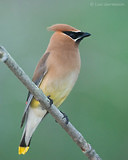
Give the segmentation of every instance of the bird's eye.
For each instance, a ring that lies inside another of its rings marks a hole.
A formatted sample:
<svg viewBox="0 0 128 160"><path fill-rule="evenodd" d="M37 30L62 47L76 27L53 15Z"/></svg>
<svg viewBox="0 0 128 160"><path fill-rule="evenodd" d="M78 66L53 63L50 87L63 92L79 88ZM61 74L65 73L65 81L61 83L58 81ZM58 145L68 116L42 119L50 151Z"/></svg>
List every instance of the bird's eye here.
<svg viewBox="0 0 128 160"><path fill-rule="evenodd" d="M71 32L69 35L70 37L74 39L78 38L77 34L75 32Z"/></svg>
<svg viewBox="0 0 128 160"><path fill-rule="evenodd" d="M78 34L76 32L68 31L66 31L62 32L69 36L73 39L77 39L78 38Z"/></svg>

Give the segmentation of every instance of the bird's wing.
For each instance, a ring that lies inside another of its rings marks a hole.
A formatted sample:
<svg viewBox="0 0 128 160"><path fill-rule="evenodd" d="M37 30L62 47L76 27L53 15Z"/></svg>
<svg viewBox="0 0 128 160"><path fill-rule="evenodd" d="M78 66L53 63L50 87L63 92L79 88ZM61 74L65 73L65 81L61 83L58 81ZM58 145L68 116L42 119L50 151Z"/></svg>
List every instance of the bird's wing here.
<svg viewBox="0 0 128 160"><path fill-rule="evenodd" d="M35 70L32 81L39 87L39 86L46 74L48 70L48 68L46 66L46 62L48 57L50 53L51 52L47 52L47 54L46 52L40 60ZM28 91L27 102L26 100L26 105L23 115L21 123L21 127L22 127L24 123L27 116L29 106L33 98L33 95L29 92Z"/></svg>

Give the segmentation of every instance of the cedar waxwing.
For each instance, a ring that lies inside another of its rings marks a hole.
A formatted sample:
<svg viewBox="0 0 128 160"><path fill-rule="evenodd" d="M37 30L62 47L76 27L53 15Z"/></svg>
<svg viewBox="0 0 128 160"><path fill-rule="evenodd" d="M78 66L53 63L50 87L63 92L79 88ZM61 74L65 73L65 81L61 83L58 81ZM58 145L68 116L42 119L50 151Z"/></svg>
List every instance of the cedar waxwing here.
<svg viewBox="0 0 128 160"><path fill-rule="evenodd" d="M42 89L43 93L52 100L54 105L57 107L59 107L68 95L72 89L78 77L78 75L80 71L81 62L80 57L78 46L81 40L86 37L90 36L90 34L86 32L82 32L79 30L68 25L64 24L56 24L48 28L48 29L56 32L51 37L47 50L40 60L35 70L34 75L32 80L38 87ZM24 121L26 122L19 148L19 154L24 154L28 151L31 139L34 132L37 127L41 121L45 116L47 113L46 109L43 110L40 104L33 96L30 92L29 92L24 113L21 124L21 128L23 125Z"/></svg>

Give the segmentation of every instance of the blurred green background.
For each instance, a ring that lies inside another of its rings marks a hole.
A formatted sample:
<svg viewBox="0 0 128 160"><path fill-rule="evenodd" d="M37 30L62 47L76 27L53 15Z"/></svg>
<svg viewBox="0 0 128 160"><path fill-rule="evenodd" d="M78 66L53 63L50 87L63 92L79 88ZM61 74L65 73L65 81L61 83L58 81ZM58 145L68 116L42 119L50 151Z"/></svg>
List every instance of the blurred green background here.
<svg viewBox="0 0 128 160"><path fill-rule="evenodd" d="M47 31L46 28L52 24L61 23L65 23L92 34L92 36L83 40L80 45L80 50L82 62L81 70L78 81L70 95L60 109L67 114L70 120L75 126L84 136L87 140L102 158L104 160L127 160L128 138L128 53L128 22L127 18L128 12L128 7L127 0L82 0L76 1L70 0L56 0L52 1L48 0L0 0L0 44L4 46L10 53L12 56L31 78L36 65L43 53L44 53L52 33ZM26 159L37 160L66 160L83 160L87 159L76 145L63 129L58 125L50 115L47 116L44 121L40 124L33 137L29 152L23 156L19 156L17 152L23 129L20 129L20 123L24 109L27 94L27 90L20 82L10 71L4 64L0 63L0 160L7 160L11 159L16 160Z"/></svg>

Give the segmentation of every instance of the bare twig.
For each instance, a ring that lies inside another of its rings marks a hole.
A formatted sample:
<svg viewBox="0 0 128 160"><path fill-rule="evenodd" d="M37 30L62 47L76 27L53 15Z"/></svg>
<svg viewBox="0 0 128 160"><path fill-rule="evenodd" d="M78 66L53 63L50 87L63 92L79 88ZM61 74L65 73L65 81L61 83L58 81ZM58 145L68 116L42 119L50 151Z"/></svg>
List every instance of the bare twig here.
<svg viewBox="0 0 128 160"><path fill-rule="evenodd" d="M25 73L19 66L15 61L5 49L4 47L0 47L0 60L5 63L16 76L27 88L34 96L40 103L43 107L43 109L46 109L64 129L70 136L74 141L80 148L84 154L88 157L89 160L101 160L101 159L94 149L91 146L84 138L80 132L69 122L68 124L64 123L67 121L64 119L63 118L63 114L53 105L50 106L50 103L48 98L43 94L42 90L37 87Z"/></svg>

